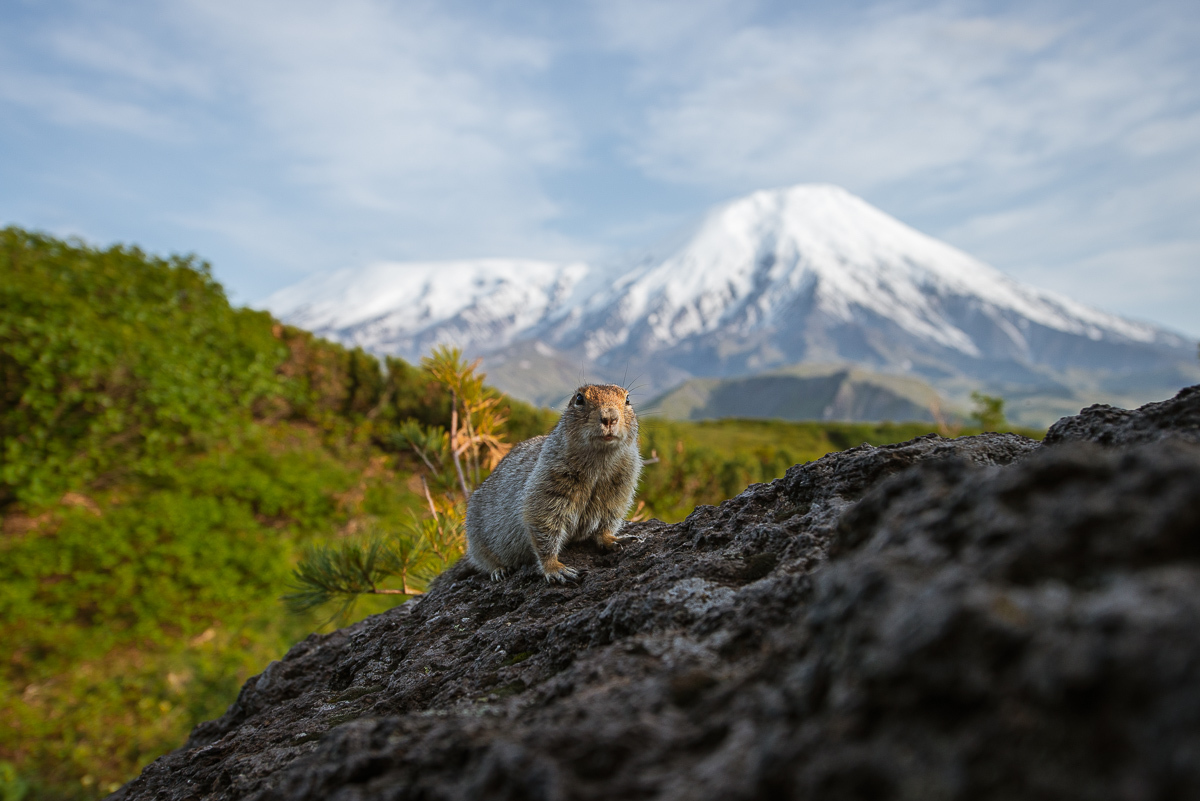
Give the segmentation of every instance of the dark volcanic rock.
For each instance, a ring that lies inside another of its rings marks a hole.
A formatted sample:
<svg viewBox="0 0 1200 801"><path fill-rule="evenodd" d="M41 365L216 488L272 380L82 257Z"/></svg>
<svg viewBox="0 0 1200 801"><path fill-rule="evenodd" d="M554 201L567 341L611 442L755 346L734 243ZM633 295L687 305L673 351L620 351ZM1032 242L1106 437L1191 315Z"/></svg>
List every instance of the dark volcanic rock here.
<svg viewBox="0 0 1200 801"><path fill-rule="evenodd" d="M1085 442L1046 447L1017 436L992 434L951 440L929 437L894 446L854 448L789 470L786 476L672 526L651 522L629 527L644 538L615 556L574 549L564 560L585 570L579 585L552 588L530 573L496 584L456 566L422 598L333 634L311 637L250 682L223 718L198 726L185 747L152 763L117 798L410 799L812 798L817 799L1181 799L1200 796L1200 446L1179 439L1111 449ZM1196 420L1200 391L1175 398L1177 418ZM1122 432L1168 428L1137 420L1146 409L1122 417ZM1108 429L1060 426L1060 432Z"/></svg>
<svg viewBox="0 0 1200 801"><path fill-rule="evenodd" d="M1070 441L1089 441L1109 445L1129 445L1171 438L1200 443L1200 385L1183 389L1173 398L1162 402L1146 404L1133 412L1103 404L1093 405L1081 411L1079 415L1061 419L1050 428L1044 440L1046 444L1059 444Z"/></svg>

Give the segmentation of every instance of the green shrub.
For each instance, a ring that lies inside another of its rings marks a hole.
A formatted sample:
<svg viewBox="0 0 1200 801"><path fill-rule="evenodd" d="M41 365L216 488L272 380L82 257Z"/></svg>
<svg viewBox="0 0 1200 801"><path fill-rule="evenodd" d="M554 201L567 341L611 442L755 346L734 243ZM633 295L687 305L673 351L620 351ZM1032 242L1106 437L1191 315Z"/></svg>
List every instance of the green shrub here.
<svg viewBox="0 0 1200 801"><path fill-rule="evenodd" d="M179 744L194 724L222 713L243 681L320 623L314 618L283 616L277 603L301 549L365 525L399 526L423 501L408 488L409 466L369 445L395 418L391 397L418 395L429 379L404 370L385 376L377 359L278 323L265 313L233 308L205 265L189 257L154 258L132 248L97 249L11 228L0 232L0 502L4 531L0 552L0 729L0 791L43 797L96 797L133 775L146 761Z"/></svg>
<svg viewBox="0 0 1200 801"><path fill-rule="evenodd" d="M36 505L48 502L70 488L98 480L116 481L123 475L154 475L170 469L169 458L182 449L201 450L236 431L244 412L262 397L280 392L275 368L287 354L272 335L269 315L231 307L207 266L191 257L153 258L131 248L94 249L7 227L0 234L0 371L3 381L0 434L4 449L0 477L0 506L14 500Z"/></svg>

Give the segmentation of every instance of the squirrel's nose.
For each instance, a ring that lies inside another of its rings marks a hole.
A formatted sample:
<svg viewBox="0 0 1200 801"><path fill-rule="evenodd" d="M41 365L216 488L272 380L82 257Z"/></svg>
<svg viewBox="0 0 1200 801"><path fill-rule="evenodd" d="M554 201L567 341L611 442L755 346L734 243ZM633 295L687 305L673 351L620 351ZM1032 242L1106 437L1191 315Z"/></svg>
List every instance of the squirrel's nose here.
<svg viewBox="0 0 1200 801"><path fill-rule="evenodd" d="M600 415L600 420L603 426L610 426L615 424L618 420L618 412L614 409L602 409Z"/></svg>

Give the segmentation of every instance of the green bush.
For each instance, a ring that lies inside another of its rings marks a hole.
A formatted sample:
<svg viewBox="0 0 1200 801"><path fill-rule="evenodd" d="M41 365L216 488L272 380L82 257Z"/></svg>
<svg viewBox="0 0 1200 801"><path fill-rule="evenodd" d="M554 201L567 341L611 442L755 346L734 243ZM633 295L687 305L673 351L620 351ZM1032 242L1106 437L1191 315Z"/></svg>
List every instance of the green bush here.
<svg viewBox="0 0 1200 801"><path fill-rule="evenodd" d="M419 396L428 379L405 369L385 376L377 359L280 324L264 313L232 308L205 265L190 257L154 258L132 248L97 249L11 228L0 232L0 507L4 528L0 557L0 729L1 789L41 797L94 797L129 778L146 761L180 743L195 723L220 714L246 679L319 624L318 619L280 615L279 601L301 548L368 524L397 528L423 503L408 487L409 465L370 447L396 416L390 398Z"/></svg>
<svg viewBox="0 0 1200 801"><path fill-rule="evenodd" d="M235 431L242 415L256 401L281 389L275 369L287 353L273 337L268 314L231 307L206 266L191 257L152 258L132 248L93 249L8 227L0 232L0 375L3 379L0 432L4 450L0 478L0 506L16 500L34 505L49 502L67 489L98 480L116 481L123 475L153 475L170 470L170 457L181 450L201 450Z"/></svg>
<svg viewBox="0 0 1200 801"><path fill-rule="evenodd" d="M146 760L179 743L194 724L221 713L243 681L313 628L317 620L280 616L278 601L302 543L332 535L364 512L367 490L357 504L346 503L364 477L360 468L322 447L318 435L284 428L244 438L239 447L189 457L172 476L157 475L153 484L123 485L116 493L99 493L82 505L53 507L38 514L38 527L6 538L0 553L0 648L9 656L0 666L1 715L14 724L0 728L0 755L59 788L91 776L94 793L133 774ZM392 490L390 504L375 500L376 512L398 521L413 507L402 490ZM391 483L381 474L371 488Z"/></svg>

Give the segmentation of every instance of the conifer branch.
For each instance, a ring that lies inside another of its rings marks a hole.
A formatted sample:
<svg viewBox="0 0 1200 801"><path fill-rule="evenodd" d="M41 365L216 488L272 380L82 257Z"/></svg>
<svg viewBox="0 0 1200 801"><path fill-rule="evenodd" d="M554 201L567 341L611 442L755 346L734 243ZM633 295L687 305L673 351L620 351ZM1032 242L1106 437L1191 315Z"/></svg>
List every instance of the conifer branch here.
<svg viewBox="0 0 1200 801"><path fill-rule="evenodd" d="M410 418L388 434L387 440L397 448L414 451L430 475L419 474L430 517L414 519L400 530L357 543L344 541L307 550L293 574L292 592L282 598L291 610L300 614L333 603L341 604L332 618L346 619L357 598L364 595L414 596L422 593L425 583L463 554L465 547L465 509L472 490L508 451L501 428L506 418L497 411L501 399L484 386L484 374L476 372L480 362L466 363L459 349L437 348L429 358L422 360L422 367L450 393L451 407L449 430L434 426L427 428Z"/></svg>

